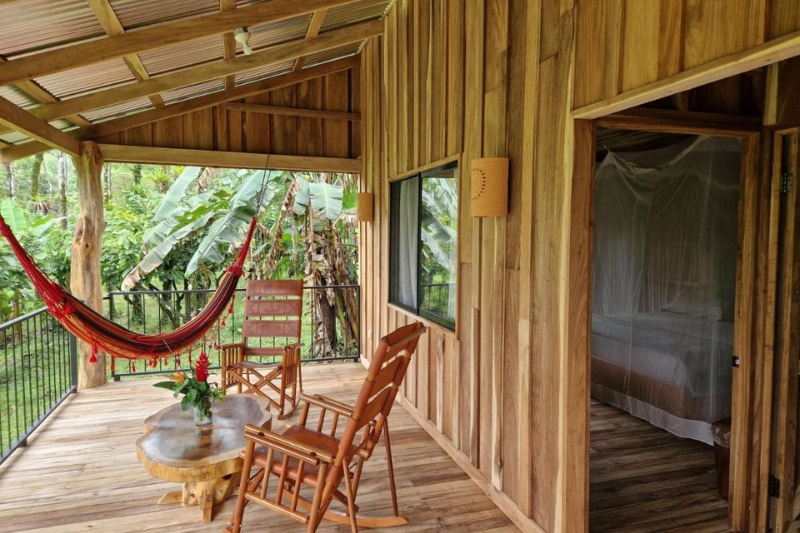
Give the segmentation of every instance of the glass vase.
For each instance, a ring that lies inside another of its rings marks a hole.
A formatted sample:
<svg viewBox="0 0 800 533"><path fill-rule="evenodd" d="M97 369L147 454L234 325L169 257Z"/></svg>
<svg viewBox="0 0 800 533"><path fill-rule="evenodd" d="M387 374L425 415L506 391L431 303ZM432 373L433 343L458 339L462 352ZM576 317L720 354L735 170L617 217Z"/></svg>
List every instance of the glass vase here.
<svg viewBox="0 0 800 533"><path fill-rule="evenodd" d="M194 417L194 421L196 426L208 426L212 424L212 414L210 406L193 406Z"/></svg>

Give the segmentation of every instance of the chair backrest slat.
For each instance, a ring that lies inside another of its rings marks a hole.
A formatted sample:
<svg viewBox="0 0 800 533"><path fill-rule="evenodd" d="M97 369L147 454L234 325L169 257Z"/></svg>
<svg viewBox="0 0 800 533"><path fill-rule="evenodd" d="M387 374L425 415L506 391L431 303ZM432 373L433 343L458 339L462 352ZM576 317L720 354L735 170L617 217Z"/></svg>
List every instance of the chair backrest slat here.
<svg viewBox="0 0 800 533"><path fill-rule="evenodd" d="M329 476L341 475L341 466L352 445L357 431L371 422L375 422L357 447L370 454L379 440L383 425L391 409L420 337L428 330L422 323L416 322L397 329L381 339L379 346L374 354L364 383L355 404L353 414L349 419L339 444L337 456ZM395 356L391 359L387 357L390 347L394 349ZM380 375L385 369L388 373L384 376ZM392 375L392 379L388 381L386 375ZM375 385L384 384L379 390Z"/></svg>
<svg viewBox="0 0 800 533"><path fill-rule="evenodd" d="M303 307L303 280L248 280L246 287L246 294L242 332L245 344L252 347L252 343L248 343L248 339L278 338L281 345L300 341Z"/></svg>
<svg viewBox="0 0 800 533"><path fill-rule="evenodd" d="M246 320L243 324L243 336L248 338L257 337L267 338L269 337L292 338L297 338L297 321L275 320Z"/></svg>
<svg viewBox="0 0 800 533"><path fill-rule="evenodd" d="M265 317L300 317L302 313L302 300L298 299L270 300L256 300L254 299L245 301L245 316L252 317L252 316Z"/></svg>
<svg viewBox="0 0 800 533"><path fill-rule="evenodd" d="M375 377L373 387L371 392L372 396L381 391L393 382L402 362L402 358L396 357L379 371L378 375Z"/></svg>

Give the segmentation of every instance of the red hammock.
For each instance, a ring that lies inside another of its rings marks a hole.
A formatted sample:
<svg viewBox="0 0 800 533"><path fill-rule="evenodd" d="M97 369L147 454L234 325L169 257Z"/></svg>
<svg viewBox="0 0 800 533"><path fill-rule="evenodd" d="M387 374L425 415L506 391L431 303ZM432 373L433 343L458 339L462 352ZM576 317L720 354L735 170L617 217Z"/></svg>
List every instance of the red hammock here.
<svg viewBox="0 0 800 533"><path fill-rule="evenodd" d="M247 235L233 263L227 270L219 286L203 309L191 320L182 326L170 332L150 335L133 332L110 321L67 292L49 278L35 263L16 238L2 216L0 216L0 232L7 240L23 268L50 312L68 331L94 348L90 362L96 362L96 351L101 350L114 356L131 360L138 359L148 359L155 361L160 358L178 355L191 347L211 329L225 310L234 295L239 280L243 274L243 265L256 225L256 216L252 219Z"/></svg>

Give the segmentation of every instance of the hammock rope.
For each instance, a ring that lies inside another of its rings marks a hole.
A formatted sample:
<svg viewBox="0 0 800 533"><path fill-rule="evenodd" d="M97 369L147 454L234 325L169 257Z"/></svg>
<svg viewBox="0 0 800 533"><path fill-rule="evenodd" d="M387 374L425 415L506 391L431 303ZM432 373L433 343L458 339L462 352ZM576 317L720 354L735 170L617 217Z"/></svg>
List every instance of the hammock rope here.
<svg viewBox="0 0 800 533"><path fill-rule="evenodd" d="M79 339L92 346L91 362L96 362L96 353L101 350L113 356L131 360L150 359L151 363L161 358L176 356L189 349L212 329L229 305L235 293L238 283L244 272L243 267L257 223L257 216L253 216L246 237L233 262L227 269L219 286L202 310L187 323L172 331L158 334L142 334L131 331L109 320L70 294L47 276L24 249L4 219L0 215L0 235L5 237L21 265L50 312L59 323Z"/></svg>

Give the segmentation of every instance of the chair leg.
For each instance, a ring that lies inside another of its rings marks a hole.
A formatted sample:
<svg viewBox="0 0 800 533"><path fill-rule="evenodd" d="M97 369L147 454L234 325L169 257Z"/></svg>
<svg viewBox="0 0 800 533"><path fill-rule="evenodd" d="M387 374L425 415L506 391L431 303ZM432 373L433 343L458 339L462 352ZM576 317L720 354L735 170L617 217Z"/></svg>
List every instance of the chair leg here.
<svg viewBox="0 0 800 533"><path fill-rule="evenodd" d="M258 486L256 481L254 485L250 481L249 476L253 461L253 457L255 446L253 442L249 442L247 447L246 452L237 499L237 504L226 532L235 533L240 533L244 509L248 502L246 494L251 485ZM262 473L257 474L256 478L260 480L260 478L263 474L263 470Z"/></svg>
<svg viewBox="0 0 800 533"><path fill-rule="evenodd" d="M350 519L351 533L358 533L358 529L354 502L355 496L352 486L352 481L350 477L350 473L348 468L344 468L344 476L346 488L348 514Z"/></svg>
<svg viewBox="0 0 800 533"><path fill-rule="evenodd" d="M392 500L392 505L394 516L398 517L400 516L398 507L396 489L393 467L393 463L389 433L388 422L388 418L384 422L383 432L386 454L389 481Z"/></svg>

